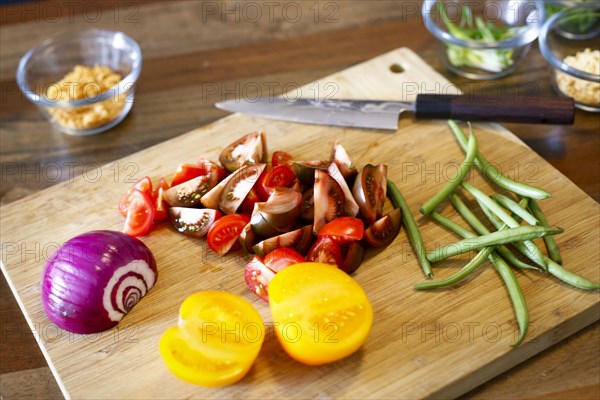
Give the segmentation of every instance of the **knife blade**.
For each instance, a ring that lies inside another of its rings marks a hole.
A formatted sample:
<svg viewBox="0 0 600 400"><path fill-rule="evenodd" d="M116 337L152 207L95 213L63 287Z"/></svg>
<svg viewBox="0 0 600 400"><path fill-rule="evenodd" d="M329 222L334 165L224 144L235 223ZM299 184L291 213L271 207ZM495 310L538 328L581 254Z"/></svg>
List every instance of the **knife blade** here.
<svg viewBox="0 0 600 400"><path fill-rule="evenodd" d="M564 97L546 97L516 96L493 97L462 95L428 94L418 94L415 101L358 100L340 99L335 100L291 99L280 97L268 97L250 100L232 100L215 103L216 108L266 118L301 123L376 129L397 130L400 114L407 111L413 112L416 119L455 119L469 121L502 122L553 124L573 124L575 112L573 99Z"/></svg>

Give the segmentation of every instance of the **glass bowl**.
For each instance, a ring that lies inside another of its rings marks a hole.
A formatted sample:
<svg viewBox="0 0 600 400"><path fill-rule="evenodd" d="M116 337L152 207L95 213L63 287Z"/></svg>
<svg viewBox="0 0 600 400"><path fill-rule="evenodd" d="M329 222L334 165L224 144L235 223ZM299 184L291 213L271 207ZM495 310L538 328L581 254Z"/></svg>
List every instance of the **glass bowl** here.
<svg viewBox="0 0 600 400"><path fill-rule="evenodd" d="M111 128L121 122L129 112L133 104L135 84L141 71L142 56L140 47L132 38L122 32L96 29L92 29L58 36L45 41L28 51L20 61L17 71L17 84L28 100L37 105L40 110L57 129L70 135L90 135L99 133ZM77 80L75 75L86 77L86 69L75 69L79 66L94 68L97 77L107 77L101 83L111 87L105 88L96 81ZM118 75L105 74L104 67L108 67ZM69 74L75 71L79 74Z"/></svg>
<svg viewBox="0 0 600 400"><path fill-rule="evenodd" d="M470 79L496 79L507 75L514 71L519 63L528 52L532 42L536 40L545 18L545 8L542 0L519 0L515 1L499 0L494 1L486 0L425 0L422 7L422 15L426 27L440 41L442 58L447 68L457 74Z"/></svg>
<svg viewBox="0 0 600 400"><path fill-rule="evenodd" d="M545 2L545 8L546 20L553 16L555 14L561 11L566 8L571 7L577 6L578 4L585 3L597 2L599 0L553 0Z"/></svg>
<svg viewBox="0 0 600 400"><path fill-rule="evenodd" d="M559 94L574 98L576 108L592 112L600 112L600 4L596 3L592 4L580 3L577 6L566 8L552 16L544 25L540 33L539 44L541 53L553 69L553 84L555 89Z"/></svg>

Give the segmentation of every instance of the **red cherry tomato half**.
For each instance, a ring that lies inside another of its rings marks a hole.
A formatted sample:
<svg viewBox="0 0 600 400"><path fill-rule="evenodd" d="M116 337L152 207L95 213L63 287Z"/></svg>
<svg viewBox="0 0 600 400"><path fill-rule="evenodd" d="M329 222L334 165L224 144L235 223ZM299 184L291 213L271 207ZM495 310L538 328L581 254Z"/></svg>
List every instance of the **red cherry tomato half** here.
<svg viewBox="0 0 600 400"><path fill-rule="evenodd" d="M216 172L217 176L219 182L224 179L227 175L227 171L216 163L207 159L201 157L196 160L196 165L198 168L205 169L203 174L207 174L210 172Z"/></svg>
<svg viewBox="0 0 600 400"><path fill-rule="evenodd" d="M342 253L338 244L331 238L327 236L320 236L310 249L306 257L306 261L324 263L336 265L340 269L343 265Z"/></svg>
<svg viewBox="0 0 600 400"><path fill-rule="evenodd" d="M152 199L155 209L154 222L159 222L165 220L168 216L167 212L168 206L164 200L163 195L165 190L169 189L169 185L164 177L161 177L156 186L156 190L152 194Z"/></svg>
<svg viewBox="0 0 600 400"><path fill-rule="evenodd" d="M160 222L166 220L168 216L167 212L168 206L163 197L164 190L163 188L159 188L154 199L153 198L153 202L155 209L154 222Z"/></svg>
<svg viewBox="0 0 600 400"><path fill-rule="evenodd" d="M402 221L401 218L401 210L399 207L378 220L369 227L365 232L365 238L368 243L375 248L379 248L387 246L395 239L400 230Z"/></svg>
<svg viewBox="0 0 600 400"><path fill-rule="evenodd" d="M358 218L343 216L344 217L339 217L329 222L320 229L318 233L318 237L327 236L331 237L336 243L341 244L361 240L364 234L364 224L362 220Z"/></svg>
<svg viewBox="0 0 600 400"><path fill-rule="evenodd" d="M264 301L268 302L268 287L270 282L275 275L275 273L265 266L259 256L255 256L246 266L244 270L244 278L249 289Z"/></svg>
<svg viewBox="0 0 600 400"><path fill-rule="evenodd" d="M256 192L254 188L252 188L248 194L247 194L245 199L242 202L238 210L241 213L247 214L251 215L254 209L254 204L260 202L260 199Z"/></svg>
<svg viewBox="0 0 600 400"><path fill-rule="evenodd" d="M341 245L341 248L343 256L343 265L339 268L348 274L353 273L361 264L364 258L365 250L363 246L361 241L354 241Z"/></svg>
<svg viewBox="0 0 600 400"><path fill-rule="evenodd" d="M206 175L207 173L206 169L190 164L180 164L177 169L171 183L171 187L176 186L182 183L186 182L199 176Z"/></svg>
<svg viewBox="0 0 600 400"><path fill-rule="evenodd" d="M260 199L266 202L273 191L275 187L289 187L293 185L296 180L296 177L292 168L286 165L279 165L272 168L266 169L262 174L256 186L257 193Z"/></svg>
<svg viewBox="0 0 600 400"><path fill-rule="evenodd" d="M369 226L382 216L383 206L386 198L387 184L387 166L383 164L375 166L368 163L358 175L355 180L352 191L354 198L360 209L360 215L367 225Z"/></svg>
<svg viewBox="0 0 600 400"><path fill-rule="evenodd" d="M156 190L152 193L157 193L159 188L161 188L164 190L171 188L164 177L161 177L157 183L156 186Z"/></svg>
<svg viewBox="0 0 600 400"><path fill-rule="evenodd" d="M207 240L209 247L214 251L220 255L226 254L235 244L239 245L238 238L243 229L250 221L250 217L243 214L229 214L217 220L211 227L208 233Z"/></svg>
<svg viewBox="0 0 600 400"><path fill-rule="evenodd" d="M134 189L130 196L130 200L124 225L123 232L131 236L143 236L149 232L154 219L155 209L150 196L140 190Z"/></svg>
<svg viewBox="0 0 600 400"><path fill-rule="evenodd" d="M150 177L146 176L135 183L122 198L119 204L119 210L122 216L126 217L130 203L131 203L134 190L140 191L146 194L150 197L152 196L152 183Z"/></svg>
<svg viewBox="0 0 600 400"><path fill-rule="evenodd" d="M274 250L266 255L263 260L266 267L276 273L289 266L295 264L306 262L305 258L299 253L294 249L282 247Z"/></svg>
<svg viewBox="0 0 600 400"><path fill-rule="evenodd" d="M275 151L272 156L272 164L273 166L284 165L288 165L293 161L293 157L288 153L283 151Z"/></svg>

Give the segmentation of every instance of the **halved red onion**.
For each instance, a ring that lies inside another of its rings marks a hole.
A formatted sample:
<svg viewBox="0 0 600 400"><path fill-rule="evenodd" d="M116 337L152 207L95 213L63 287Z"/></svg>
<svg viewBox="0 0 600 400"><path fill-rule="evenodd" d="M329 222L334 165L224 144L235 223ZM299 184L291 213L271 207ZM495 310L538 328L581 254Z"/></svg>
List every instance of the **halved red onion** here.
<svg viewBox="0 0 600 400"><path fill-rule="evenodd" d="M89 232L75 237L63 244L49 259L43 268L41 286L43 307L49 319L61 328L75 333L86 334L95 333L109 329L116 325L155 284L157 277L157 270L155 260L151 252L145 244L139 240L117 231L102 230Z"/></svg>

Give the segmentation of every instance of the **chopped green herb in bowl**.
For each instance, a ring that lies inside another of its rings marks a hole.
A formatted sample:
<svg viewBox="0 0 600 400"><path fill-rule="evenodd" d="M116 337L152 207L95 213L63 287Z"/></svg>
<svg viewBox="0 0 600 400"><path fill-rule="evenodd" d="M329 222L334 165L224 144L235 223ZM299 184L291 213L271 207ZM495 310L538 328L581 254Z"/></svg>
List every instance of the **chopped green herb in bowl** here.
<svg viewBox="0 0 600 400"><path fill-rule="evenodd" d="M542 1L531 0L519 2L495 1L485 1L475 2L463 1L445 2L439 1L426 1L423 5L423 16L426 27L441 41L444 54L443 58L449 69L458 74L473 79L494 79L507 75L513 71L528 51L531 44L537 37L544 20L545 11Z"/></svg>

